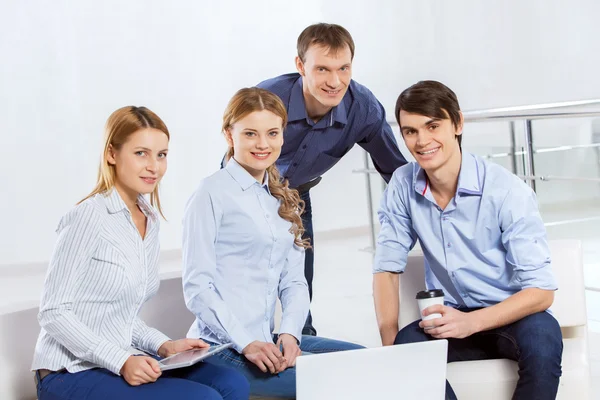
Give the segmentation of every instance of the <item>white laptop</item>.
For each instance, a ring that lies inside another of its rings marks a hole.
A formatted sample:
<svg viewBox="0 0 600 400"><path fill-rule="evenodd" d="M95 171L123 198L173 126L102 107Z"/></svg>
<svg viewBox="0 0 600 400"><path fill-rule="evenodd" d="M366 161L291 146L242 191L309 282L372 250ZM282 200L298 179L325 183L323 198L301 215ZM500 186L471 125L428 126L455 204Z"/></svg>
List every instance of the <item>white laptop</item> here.
<svg viewBox="0 0 600 400"><path fill-rule="evenodd" d="M297 400L331 400L335 399L354 400L377 399L400 399L407 400L414 399L443 400L445 396L445 387L447 363L447 340L434 340L431 341L375 348L309 355L298 357L296 363L296 372Z"/></svg>

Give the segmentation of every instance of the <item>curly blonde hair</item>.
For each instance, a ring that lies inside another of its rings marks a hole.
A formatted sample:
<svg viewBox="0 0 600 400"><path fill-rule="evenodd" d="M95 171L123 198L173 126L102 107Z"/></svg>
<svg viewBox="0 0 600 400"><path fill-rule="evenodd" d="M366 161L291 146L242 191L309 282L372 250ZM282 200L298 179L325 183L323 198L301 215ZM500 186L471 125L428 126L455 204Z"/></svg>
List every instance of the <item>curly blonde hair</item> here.
<svg viewBox="0 0 600 400"><path fill-rule="evenodd" d="M287 111L281 99L270 91L256 87L239 89L229 102L223 116L222 132L226 133L235 123L253 112L267 110L282 118L282 129L287 125ZM267 169L269 179L268 183L271 194L281 202L278 212L280 217L292 223L290 232L294 237L294 243L298 246L304 248L310 248L310 240L301 238L305 232L301 218L305 205L297 190L289 188L289 180L283 180L275 164L271 164ZM234 156L234 150L230 145L227 154L227 160Z"/></svg>

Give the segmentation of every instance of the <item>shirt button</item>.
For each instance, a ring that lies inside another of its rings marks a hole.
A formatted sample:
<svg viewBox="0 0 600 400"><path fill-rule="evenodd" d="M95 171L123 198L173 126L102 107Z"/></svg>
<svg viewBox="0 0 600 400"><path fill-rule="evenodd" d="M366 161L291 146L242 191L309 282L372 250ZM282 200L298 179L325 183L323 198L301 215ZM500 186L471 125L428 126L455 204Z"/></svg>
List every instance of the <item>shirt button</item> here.
<svg viewBox="0 0 600 400"><path fill-rule="evenodd" d="M306 149L307 147L307 145L303 145L302 148L302 149Z"/></svg>
<svg viewBox="0 0 600 400"><path fill-rule="evenodd" d="M447 243L447 247L450 248L451 246L451 244L449 243Z"/></svg>
<svg viewBox="0 0 600 400"><path fill-rule="evenodd" d="M293 163L293 165L295 168L298 164L299 163Z"/></svg>
<svg viewBox="0 0 600 400"><path fill-rule="evenodd" d="M271 215L267 214L264 216L268 219L271 217L269 216Z"/></svg>
<svg viewBox="0 0 600 400"><path fill-rule="evenodd" d="M265 321L268 321L269 319L268 315L267 317L266 315L264 318Z"/></svg>

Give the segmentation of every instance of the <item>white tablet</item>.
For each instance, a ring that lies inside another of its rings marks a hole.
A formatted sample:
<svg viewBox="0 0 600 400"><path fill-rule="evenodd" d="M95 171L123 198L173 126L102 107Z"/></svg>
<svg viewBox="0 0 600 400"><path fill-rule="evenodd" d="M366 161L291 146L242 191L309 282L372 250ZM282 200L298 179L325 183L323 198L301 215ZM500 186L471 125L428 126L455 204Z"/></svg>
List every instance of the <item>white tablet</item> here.
<svg viewBox="0 0 600 400"><path fill-rule="evenodd" d="M166 358L159 361L161 371L169 370L179 368L188 367L197 363L215 354L233 346L233 343L228 343L222 345L212 346L208 348L196 349L179 353Z"/></svg>

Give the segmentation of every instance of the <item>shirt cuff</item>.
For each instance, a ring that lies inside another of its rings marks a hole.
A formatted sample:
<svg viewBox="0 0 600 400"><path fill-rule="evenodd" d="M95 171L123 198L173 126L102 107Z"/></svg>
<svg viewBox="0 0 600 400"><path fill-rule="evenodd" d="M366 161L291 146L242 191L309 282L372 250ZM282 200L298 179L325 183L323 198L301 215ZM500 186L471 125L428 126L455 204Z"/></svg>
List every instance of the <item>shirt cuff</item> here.
<svg viewBox="0 0 600 400"><path fill-rule="evenodd" d="M289 317L287 318L283 318L280 327L279 331L279 335L284 334L284 333L289 334L293 336L298 340L298 344L300 344L302 339L302 332L303 326L298 325L293 322L293 318Z"/></svg>
<svg viewBox="0 0 600 400"><path fill-rule="evenodd" d="M408 253L404 251L396 251L388 247L381 245L379 245L376 252L373 264L373 273L387 272L396 273L401 273L405 270L407 262Z"/></svg>
<svg viewBox="0 0 600 400"><path fill-rule="evenodd" d="M129 352L103 339L98 345L93 353L91 361L95 364L112 372L117 375L120 375L120 372L124 364L131 355Z"/></svg>
<svg viewBox="0 0 600 400"><path fill-rule="evenodd" d="M158 355L158 350L163 344L171 339L167 336L158 330L153 328L149 328L143 337L139 341L138 345L140 349L144 351L149 352L155 355Z"/></svg>
<svg viewBox="0 0 600 400"><path fill-rule="evenodd" d="M234 345L234 349L239 353L242 354L243 349L247 347L251 343L255 340L242 328L236 327L232 332L228 332L230 338Z"/></svg>
<svg viewBox="0 0 600 400"><path fill-rule="evenodd" d="M516 279L519 286L523 289L532 288L536 288L544 290L557 290L558 288L553 274L550 268L546 267L533 270L523 271L519 271L516 275Z"/></svg>
<svg viewBox="0 0 600 400"><path fill-rule="evenodd" d="M398 262L392 261L388 261L384 262L374 263L373 270L373 274L384 272L396 273L400 273L404 272L405 267L401 267L403 266Z"/></svg>

